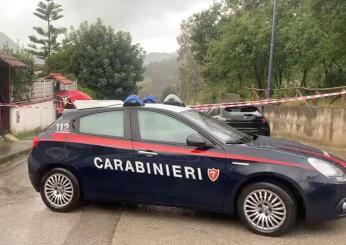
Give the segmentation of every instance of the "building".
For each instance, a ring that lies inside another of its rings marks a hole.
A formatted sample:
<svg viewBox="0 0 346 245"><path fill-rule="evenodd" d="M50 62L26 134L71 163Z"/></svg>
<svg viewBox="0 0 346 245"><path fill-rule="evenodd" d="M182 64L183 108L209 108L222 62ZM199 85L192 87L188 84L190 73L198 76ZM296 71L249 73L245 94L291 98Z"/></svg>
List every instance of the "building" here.
<svg viewBox="0 0 346 245"><path fill-rule="evenodd" d="M1 102L0 111L0 132L6 132L10 131L10 120L9 122L10 114L10 108L5 105L9 105L12 101L12 95L13 91L12 82L12 75L16 69L22 69L26 67L26 65L20 61L13 57L0 52L0 104Z"/></svg>
<svg viewBox="0 0 346 245"><path fill-rule="evenodd" d="M28 101L13 102L13 81L12 79L14 74L17 69L24 69L27 67L24 63L9 55L0 52L0 134L10 133L13 134L18 134L24 132L34 131L46 127L55 120L55 109L53 88L53 84L42 81L33 83L33 91ZM43 91L43 93L39 93L36 91Z"/></svg>

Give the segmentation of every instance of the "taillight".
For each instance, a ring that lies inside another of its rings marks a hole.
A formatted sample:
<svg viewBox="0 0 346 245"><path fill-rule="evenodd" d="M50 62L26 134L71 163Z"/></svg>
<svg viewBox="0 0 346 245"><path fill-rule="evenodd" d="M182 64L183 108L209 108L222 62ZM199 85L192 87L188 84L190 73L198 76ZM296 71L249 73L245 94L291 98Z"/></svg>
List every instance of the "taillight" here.
<svg viewBox="0 0 346 245"><path fill-rule="evenodd" d="M33 139L32 149L33 148L34 149L39 143L39 137L35 136Z"/></svg>

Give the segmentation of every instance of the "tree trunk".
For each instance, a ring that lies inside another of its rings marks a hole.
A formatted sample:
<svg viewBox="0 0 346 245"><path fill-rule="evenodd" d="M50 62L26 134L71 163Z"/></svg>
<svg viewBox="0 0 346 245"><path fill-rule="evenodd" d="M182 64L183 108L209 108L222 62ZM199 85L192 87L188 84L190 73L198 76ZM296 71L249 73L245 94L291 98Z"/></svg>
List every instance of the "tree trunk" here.
<svg viewBox="0 0 346 245"><path fill-rule="evenodd" d="M303 75L300 86L303 87L307 87L306 81L308 73L308 71L309 70L305 69L304 68Z"/></svg>

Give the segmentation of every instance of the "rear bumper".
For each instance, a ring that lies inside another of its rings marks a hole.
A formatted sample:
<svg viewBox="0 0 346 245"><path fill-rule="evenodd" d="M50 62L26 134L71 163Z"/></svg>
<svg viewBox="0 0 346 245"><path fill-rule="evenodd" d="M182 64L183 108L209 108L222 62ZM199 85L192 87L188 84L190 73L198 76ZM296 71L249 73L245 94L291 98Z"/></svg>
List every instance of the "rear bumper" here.
<svg viewBox="0 0 346 245"><path fill-rule="evenodd" d="M258 128L243 127L235 126L231 123L228 123L228 125L233 127L242 132L248 134L253 134L257 135L270 136L270 130L269 126L262 126Z"/></svg>
<svg viewBox="0 0 346 245"><path fill-rule="evenodd" d="M29 178L32 185L37 192L41 191L40 190L40 177L41 169L43 169L39 166L42 166L36 161L32 155L31 153L28 158L28 168Z"/></svg>

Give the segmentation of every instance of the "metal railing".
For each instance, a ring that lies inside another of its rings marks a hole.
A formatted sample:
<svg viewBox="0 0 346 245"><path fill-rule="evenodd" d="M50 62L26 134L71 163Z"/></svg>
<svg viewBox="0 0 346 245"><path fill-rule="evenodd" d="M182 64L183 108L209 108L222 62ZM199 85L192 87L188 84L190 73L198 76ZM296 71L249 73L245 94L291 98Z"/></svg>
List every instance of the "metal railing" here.
<svg viewBox="0 0 346 245"><path fill-rule="evenodd" d="M53 97L54 95L54 82L52 81L43 80L41 81L34 82L32 91L31 96L32 99L39 98Z"/></svg>

